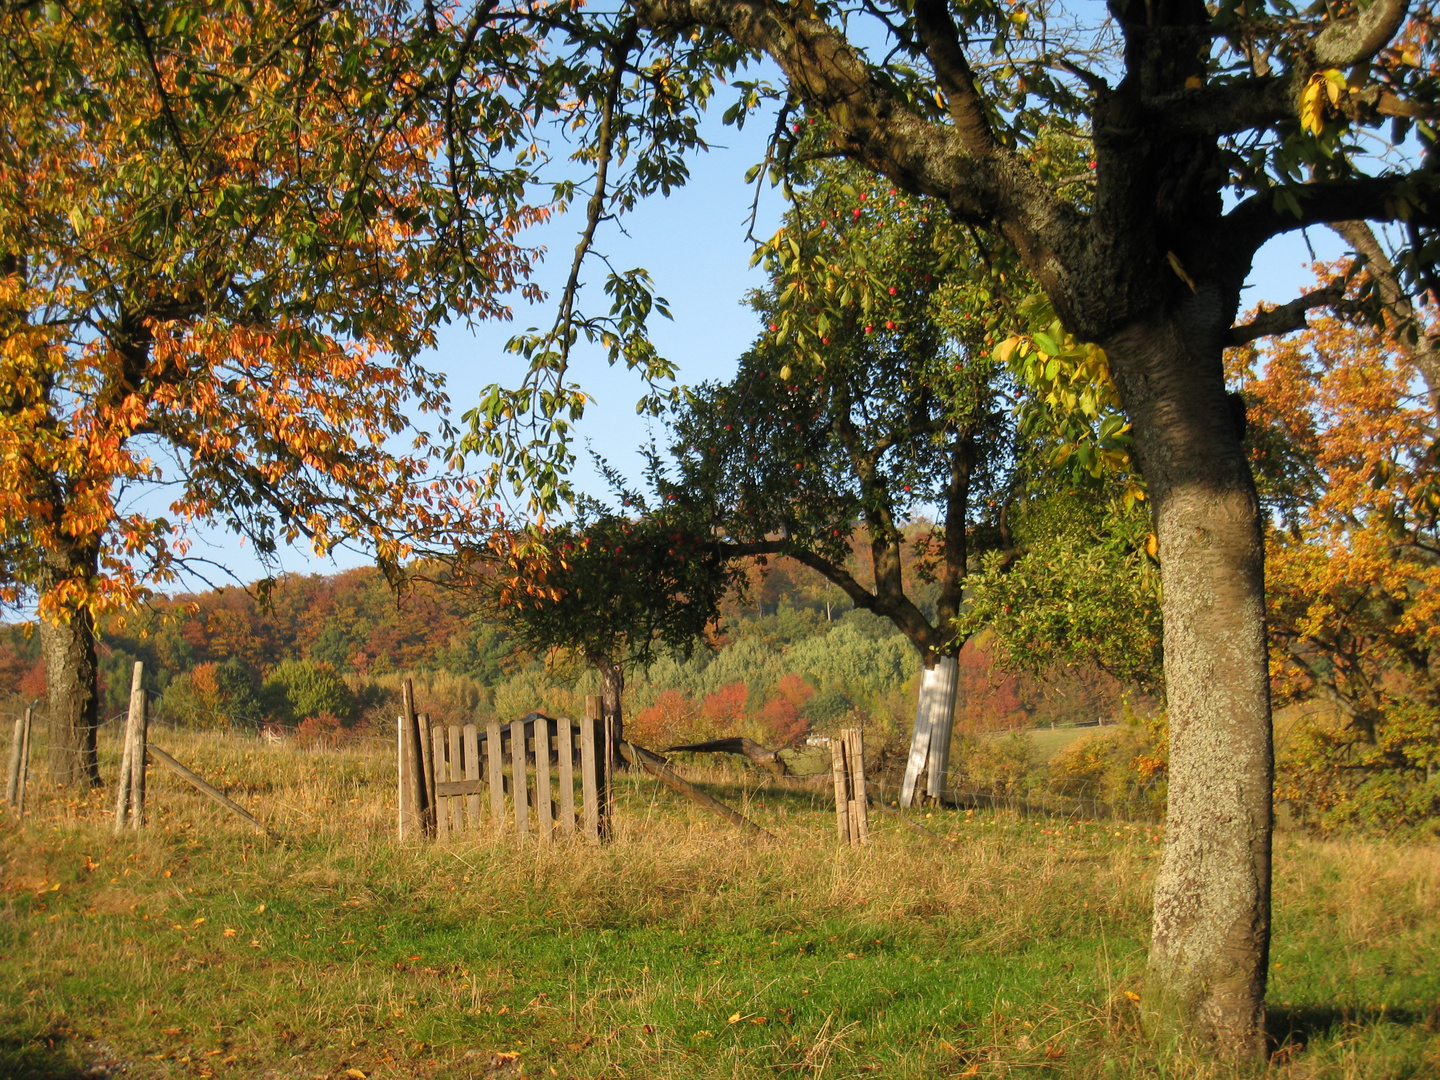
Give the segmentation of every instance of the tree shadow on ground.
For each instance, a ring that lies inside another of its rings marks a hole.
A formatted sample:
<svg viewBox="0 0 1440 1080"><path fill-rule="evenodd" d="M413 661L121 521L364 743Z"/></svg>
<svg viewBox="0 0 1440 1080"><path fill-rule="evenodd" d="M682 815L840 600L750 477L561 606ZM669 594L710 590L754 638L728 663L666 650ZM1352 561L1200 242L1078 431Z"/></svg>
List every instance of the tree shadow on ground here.
<svg viewBox="0 0 1440 1080"><path fill-rule="evenodd" d="M1440 1001L1428 1009L1400 1008L1386 1008L1340 1004L1317 1006L1288 1006L1267 1008L1266 1026L1272 1052L1289 1047L1298 1052L1315 1039L1332 1035L1345 1030L1387 1023L1403 1027L1422 1027L1428 1031L1440 1031Z"/></svg>
<svg viewBox="0 0 1440 1080"><path fill-rule="evenodd" d="M78 1080L83 1076L104 1077L107 1073L87 1073L86 1067L80 1064L73 1047L63 1042L47 1045L49 1041L13 1037L0 1037L0 1075L9 1080Z"/></svg>

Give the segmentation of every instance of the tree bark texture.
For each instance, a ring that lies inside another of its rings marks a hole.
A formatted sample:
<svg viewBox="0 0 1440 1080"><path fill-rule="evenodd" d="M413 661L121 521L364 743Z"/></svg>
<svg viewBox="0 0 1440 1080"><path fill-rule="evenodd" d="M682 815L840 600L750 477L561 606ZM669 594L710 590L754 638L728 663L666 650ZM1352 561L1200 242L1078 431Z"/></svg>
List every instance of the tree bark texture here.
<svg viewBox="0 0 1440 1080"><path fill-rule="evenodd" d="M917 698L917 710L911 749L901 790L900 803L907 808L913 804L915 791L922 773L927 776L926 795L938 800L943 793L947 774L958 688L958 658L953 656L932 657L930 665L923 668Z"/></svg>
<svg viewBox="0 0 1440 1080"><path fill-rule="evenodd" d="M71 787L100 785L96 733L98 714L96 687L96 647L93 620L88 610L73 612L65 622L55 622L43 617L38 620L47 681L47 729L49 774L56 783Z"/></svg>
<svg viewBox="0 0 1440 1080"><path fill-rule="evenodd" d="M624 767L626 760L620 753L619 747L624 740L623 705L623 695L625 683L624 672L620 665L607 661L602 661L598 665L602 678L602 713L608 732L612 766Z"/></svg>
<svg viewBox="0 0 1440 1080"><path fill-rule="evenodd" d="M1158 537L1164 595L1164 659L1170 730L1170 770L1166 844L1156 882L1152 942L1143 1007L1150 1029L1164 1040L1184 1036L1226 1056L1246 1058L1263 1050L1263 1007L1269 946L1273 767L1264 609L1264 550L1258 499L1241 443L1242 430L1223 380L1221 339L1230 322L1226 304L1204 287L1169 316L1128 327L1105 344L1134 429L1137 453L1148 485Z"/></svg>

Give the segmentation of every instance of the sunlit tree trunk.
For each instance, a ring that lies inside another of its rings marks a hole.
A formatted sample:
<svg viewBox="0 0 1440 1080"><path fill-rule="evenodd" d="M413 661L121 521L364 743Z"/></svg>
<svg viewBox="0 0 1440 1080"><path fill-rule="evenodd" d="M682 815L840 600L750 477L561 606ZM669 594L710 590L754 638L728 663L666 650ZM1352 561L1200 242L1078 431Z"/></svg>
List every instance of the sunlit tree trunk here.
<svg viewBox="0 0 1440 1080"><path fill-rule="evenodd" d="M1195 1039L1226 1056L1250 1057L1263 1051L1265 991L1270 928L1273 753L1267 667L1262 526L1254 483L1242 448L1243 412L1224 388L1221 336L1229 323L1224 306L1203 289L1173 315L1127 329L1105 344L1134 429L1136 450L1152 502L1162 568L1165 674L1170 733L1170 769L1166 845L1156 880L1152 943L1143 1006L1150 1029L1163 1040Z"/></svg>

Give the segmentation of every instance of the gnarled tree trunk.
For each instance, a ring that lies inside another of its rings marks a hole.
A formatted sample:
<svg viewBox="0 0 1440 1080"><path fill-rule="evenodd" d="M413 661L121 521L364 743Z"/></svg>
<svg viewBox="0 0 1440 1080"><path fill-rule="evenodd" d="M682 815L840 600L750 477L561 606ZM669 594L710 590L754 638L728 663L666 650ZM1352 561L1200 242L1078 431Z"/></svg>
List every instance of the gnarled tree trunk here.
<svg viewBox="0 0 1440 1080"><path fill-rule="evenodd" d="M98 720L96 641L93 617L87 608L67 612L64 620L42 614L38 622L47 681L48 749L49 773L57 783L72 787L100 785L96 735ZM94 548L47 554L41 582L41 595L52 592L68 581L91 578L96 572L99 554Z"/></svg>
<svg viewBox="0 0 1440 1080"><path fill-rule="evenodd" d="M1221 337L1229 323L1224 304L1203 287L1174 313L1126 329L1105 344L1135 432L1136 451L1152 500L1162 566L1165 676L1170 728L1170 770L1166 844L1156 883L1152 943L1143 1006L1151 1031L1166 1041L1185 1035L1226 1056L1249 1057L1263 1050L1264 998L1269 949L1273 762L1265 628L1263 540L1257 495L1242 447L1243 412L1224 388Z"/></svg>

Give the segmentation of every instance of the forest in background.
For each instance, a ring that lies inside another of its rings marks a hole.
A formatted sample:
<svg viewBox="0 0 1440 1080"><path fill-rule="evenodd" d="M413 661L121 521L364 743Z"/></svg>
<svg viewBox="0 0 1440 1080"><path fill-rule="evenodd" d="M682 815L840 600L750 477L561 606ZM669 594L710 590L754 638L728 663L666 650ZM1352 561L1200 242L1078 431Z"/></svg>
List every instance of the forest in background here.
<svg viewBox="0 0 1440 1080"><path fill-rule="evenodd" d="M304 738L332 738L387 729L397 709L400 683L413 679L419 705L438 720L512 719L535 709L577 716L586 694L597 692L597 677L570 660L532 655L515 645L502 625L476 612L472 596L421 582L397 596L378 569L360 568L329 575L290 575L263 592L235 587L170 597L103 626L98 679L104 719L124 713L134 661L144 661L153 714L162 723L205 729L293 726ZM903 737L913 716L919 655L889 622L854 608L840 590L791 559L777 558L748 568L746 587L728 597L715 633L688 659L673 655L629 676L625 705L629 729L636 741L652 746L739 733L772 747L797 744L808 734L857 723L875 732L882 745ZM1098 669L1060 669L1038 676L1001 671L982 637L964 649L958 731L969 734L1117 720L1126 696L1121 684ZM16 708L44 694L45 679L38 638L26 623L0 629L0 690Z"/></svg>

